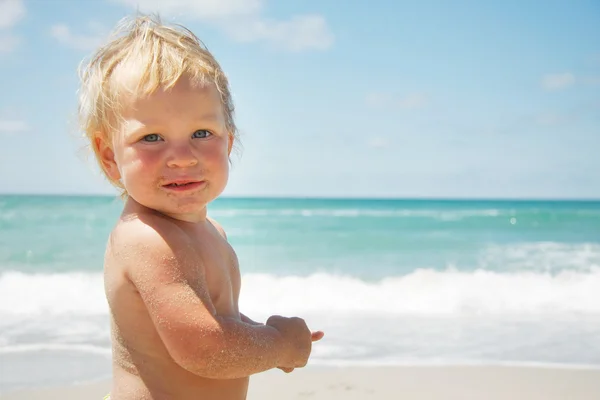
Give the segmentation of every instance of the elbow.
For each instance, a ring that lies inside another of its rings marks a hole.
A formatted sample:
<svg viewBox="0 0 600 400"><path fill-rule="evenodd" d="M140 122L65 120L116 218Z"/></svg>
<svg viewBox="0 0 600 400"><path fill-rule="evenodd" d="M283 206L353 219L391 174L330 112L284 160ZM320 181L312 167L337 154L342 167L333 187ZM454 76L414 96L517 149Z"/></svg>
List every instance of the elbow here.
<svg viewBox="0 0 600 400"><path fill-rule="evenodd" d="M221 363L213 352L206 350L207 351L195 352L190 352L183 354L177 359L175 360L180 367L197 376L210 379L216 379L224 377L223 364Z"/></svg>
<svg viewBox="0 0 600 400"><path fill-rule="evenodd" d="M173 346L170 352L172 358L180 367L198 376L210 379L222 379L235 378L232 367L236 367L230 362L231 356L231 349L226 347L224 338L216 333L200 337L196 336L194 340L193 335L187 335L179 341L177 346Z"/></svg>
<svg viewBox="0 0 600 400"><path fill-rule="evenodd" d="M198 358L193 358L188 355L181 358L178 362L180 366L189 372L197 376L209 379L232 379L244 377L247 375L240 371L235 360L242 357L232 357L231 350L218 350L216 347L209 350L207 349L196 354Z"/></svg>

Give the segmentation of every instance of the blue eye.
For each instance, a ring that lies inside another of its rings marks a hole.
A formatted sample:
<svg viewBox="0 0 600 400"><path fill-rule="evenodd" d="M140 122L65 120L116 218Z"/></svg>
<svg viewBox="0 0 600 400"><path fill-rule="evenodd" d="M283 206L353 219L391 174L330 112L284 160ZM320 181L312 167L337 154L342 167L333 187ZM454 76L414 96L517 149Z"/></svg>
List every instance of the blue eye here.
<svg viewBox="0 0 600 400"><path fill-rule="evenodd" d="M211 132L201 129L196 131L192 134L193 139L194 138L206 138L210 136L211 136Z"/></svg>
<svg viewBox="0 0 600 400"><path fill-rule="evenodd" d="M159 135L157 134L150 134L146 135L141 139L147 142L155 142L160 140L161 139Z"/></svg>

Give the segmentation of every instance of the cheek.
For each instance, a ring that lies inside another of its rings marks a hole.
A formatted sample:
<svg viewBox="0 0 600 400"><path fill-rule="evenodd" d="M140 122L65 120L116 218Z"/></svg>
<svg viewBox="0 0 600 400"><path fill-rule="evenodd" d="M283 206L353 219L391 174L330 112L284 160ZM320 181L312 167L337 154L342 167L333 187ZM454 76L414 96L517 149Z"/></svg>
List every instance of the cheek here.
<svg viewBox="0 0 600 400"><path fill-rule="evenodd" d="M224 151L221 149L215 149L215 151L207 153L202 156L202 160L205 165L215 172L226 173L229 167L229 160L226 148Z"/></svg>
<svg viewBox="0 0 600 400"><path fill-rule="evenodd" d="M212 163L223 165L221 164L229 164L229 144L227 140L221 140L217 144L216 142L211 150L207 155L210 157Z"/></svg>
<svg viewBox="0 0 600 400"><path fill-rule="evenodd" d="M160 152L142 151L132 148L125 151L123 157L123 175L133 177L134 175L137 182L153 178L152 171L156 169L160 164Z"/></svg>

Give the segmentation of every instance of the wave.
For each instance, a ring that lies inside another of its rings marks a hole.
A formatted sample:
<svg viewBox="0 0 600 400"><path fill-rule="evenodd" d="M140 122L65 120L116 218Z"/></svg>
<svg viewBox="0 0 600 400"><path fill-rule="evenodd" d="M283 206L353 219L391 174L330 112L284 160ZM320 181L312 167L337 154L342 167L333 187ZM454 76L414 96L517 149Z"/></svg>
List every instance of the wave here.
<svg viewBox="0 0 600 400"><path fill-rule="evenodd" d="M382 360L378 359L374 360L321 359L317 358L311 363L315 365L334 367L410 367L442 368L467 367L496 368L501 367L505 368L565 370L600 371L600 365L596 364L572 362L573 363L561 362L544 362L494 359L478 360L457 358L437 359L430 360L420 357L413 359L408 359Z"/></svg>
<svg viewBox="0 0 600 400"><path fill-rule="evenodd" d="M76 272L43 274L39 273L29 274L16 271L8 271L0 274L0 315L49 315L72 314L102 315L106 314L108 308L104 294L103 275L99 273Z"/></svg>
<svg viewBox="0 0 600 400"><path fill-rule="evenodd" d="M469 208L465 209L449 208L354 208L299 208L214 208L209 211L210 215L216 218L227 218L244 216L249 217L338 217L405 218L424 218L442 221L457 221L470 218L494 218L499 217L518 218L532 218L538 220L554 219L589 218L600 219L600 209L583 210L579 209L519 208Z"/></svg>
<svg viewBox="0 0 600 400"><path fill-rule="evenodd" d="M4 346L5 347L0 346L0 354L34 353L38 353L43 351L62 352L68 351L69 352L74 352L111 357L111 348L85 344L69 344L47 343L31 343L27 344Z"/></svg>
<svg viewBox="0 0 600 400"><path fill-rule="evenodd" d="M263 209L249 209L237 208L235 209L218 209L210 210L210 215L216 218L226 218L243 216L256 217L272 216L273 217L377 217L388 218L392 217L401 218L417 217L418 218L429 218L446 221L452 221L470 217L497 217L501 215L515 215L515 212L510 210L488 209L456 210L442 210L426 209L422 210L408 209L375 209L355 208L323 209L311 208Z"/></svg>
<svg viewBox="0 0 600 400"><path fill-rule="evenodd" d="M503 244L493 243L486 246L478 255L477 264L485 269L501 269L505 272L516 271L535 271L550 272L564 270L573 270L587 273L595 268L600 268L600 243L587 242L579 243L565 243L546 241L535 242L515 243Z"/></svg>
<svg viewBox="0 0 600 400"><path fill-rule="evenodd" d="M253 309L259 310L274 304L286 311L307 312L317 312L321 311L397 315L421 315L494 314L581 313L600 313L600 269L595 269L589 273L566 271L555 274L534 272L500 273L483 270L465 272L449 269L445 271L422 269L400 277L390 277L374 283L365 282L355 278L322 274L316 274L309 277L274 277L270 275L251 275L244 279L245 290L240 299Z"/></svg>
<svg viewBox="0 0 600 400"><path fill-rule="evenodd" d="M407 315L435 316L511 314L515 315L580 313L585 314L600 314L600 268L593 267L588 271L563 271L556 273L534 271L503 273L479 269L469 272L450 269L443 271L420 269L403 276L390 277L374 282L368 282L354 277L320 273L304 276L279 276L268 274L244 274L240 301L241 310L261 314L266 310L272 313L357 314L396 316ZM48 316L81 315L106 315L108 311L101 273L28 274L13 271L0 274L0 318Z"/></svg>

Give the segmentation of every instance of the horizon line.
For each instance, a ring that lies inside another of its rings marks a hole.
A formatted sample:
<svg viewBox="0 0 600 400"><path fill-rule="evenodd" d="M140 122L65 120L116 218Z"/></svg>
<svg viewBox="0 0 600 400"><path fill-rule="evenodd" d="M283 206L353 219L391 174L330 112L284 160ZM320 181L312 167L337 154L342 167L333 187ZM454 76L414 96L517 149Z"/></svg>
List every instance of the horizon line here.
<svg viewBox="0 0 600 400"><path fill-rule="evenodd" d="M377 200L390 201L396 200L405 201L521 201L525 202L530 201L537 201L556 202L563 201L586 202L600 202L600 198L572 197L490 197L481 196L479 197L443 196L425 196L421 197L413 196L376 196L372 197L364 196L339 196L317 195L223 195L212 201L223 199L254 200L262 199L267 200L364 200L379 201ZM119 198L119 194L97 193L19 193L15 192L7 193L0 192L0 196L43 197L94 197Z"/></svg>

